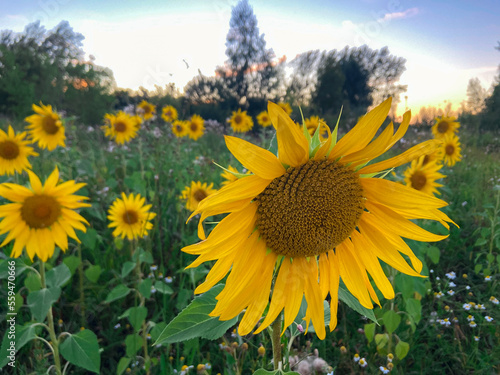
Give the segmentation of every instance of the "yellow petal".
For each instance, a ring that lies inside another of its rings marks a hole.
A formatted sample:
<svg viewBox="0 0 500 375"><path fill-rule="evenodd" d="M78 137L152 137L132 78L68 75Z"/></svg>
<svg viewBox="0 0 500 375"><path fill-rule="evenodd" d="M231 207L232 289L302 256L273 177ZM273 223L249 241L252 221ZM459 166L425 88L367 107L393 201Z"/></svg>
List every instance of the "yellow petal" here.
<svg viewBox="0 0 500 375"><path fill-rule="evenodd" d="M321 296L321 290L318 281L318 268L316 260L313 256L308 262L305 258L299 258L302 262L302 272L304 272L305 278L306 280L304 292L308 307L307 306L306 316L311 318L317 337L322 340L325 338L326 333L324 321L324 306L323 302L324 300ZM286 315L286 308L285 310L285 317Z"/></svg>
<svg viewBox="0 0 500 375"><path fill-rule="evenodd" d="M330 308L331 314L329 327L332 332L337 325L338 299L339 283L340 279L339 266L339 262L336 256L334 251L330 250L328 253L330 272L329 276L330 284L329 288L331 301L330 302Z"/></svg>
<svg viewBox="0 0 500 375"><path fill-rule="evenodd" d="M42 184L40 180L36 174L31 171L27 171L29 176L30 184L33 191L37 194L41 194L43 190Z"/></svg>
<svg viewBox="0 0 500 375"><path fill-rule="evenodd" d="M274 154L268 151L242 139L230 136L225 136L226 145L229 150L236 158L244 166L249 170L262 178L271 180L284 174L286 171Z"/></svg>

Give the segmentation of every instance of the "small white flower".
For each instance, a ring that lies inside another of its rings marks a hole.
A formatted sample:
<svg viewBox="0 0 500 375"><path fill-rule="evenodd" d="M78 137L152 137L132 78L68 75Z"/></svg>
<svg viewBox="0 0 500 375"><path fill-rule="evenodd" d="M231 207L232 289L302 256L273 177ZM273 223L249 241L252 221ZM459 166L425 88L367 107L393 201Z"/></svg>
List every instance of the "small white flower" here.
<svg viewBox="0 0 500 375"><path fill-rule="evenodd" d="M470 321L474 321L475 320L474 316L470 315L467 317L468 322L469 321L470 323Z"/></svg>
<svg viewBox="0 0 500 375"><path fill-rule="evenodd" d="M439 292L435 294L436 298L440 298L444 296L445 295L441 292Z"/></svg>
<svg viewBox="0 0 500 375"><path fill-rule="evenodd" d="M434 273L434 270L432 269L430 269L430 273Z"/></svg>
<svg viewBox="0 0 500 375"><path fill-rule="evenodd" d="M115 329L117 329L121 327L121 324L119 323L115 325L114 328Z"/></svg>
<svg viewBox="0 0 500 375"><path fill-rule="evenodd" d="M464 305L463 303L463 308L468 311L471 309L471 305L467 303L465 303Z"/></svg>
<svg viewBox="0 0 500 375"><path fill-rule="evenodd" d="M456 275L454 271L450 271L452 272L446 273L446 277L447 277L451 280L455 279L456 277Z"/></svg>
<svg viewBox="0 0 500 375"><path fill-rule="evenodd" d="M474 339L477 343L480 339L480 336L474 336Z"/></svg>
<svg viewBox="0 0 500 375"><path fill-rule="evenodd" d="M477 310L485 310L485 306L481 304L477 304L473 307Z"/></svg>
<svg viewBox="0 0 500 375"><path fill-rule="evenodd" d="M454 323L458 323L459 321L457 317L453 317L453 319L452 319Z"/></svg>
<svg viewBox="0 0 500 375"><path fill-rule="evenodd" d="M491 281L491 275L490 277L489 275L485 277L484 280L484 281L488 282Z"/></svg>
<svg viewBox="0 0 500 375"><path fill-rule="evenodd" d="M359 354L356 353L353 358L354 362L359 362L360 360L360 358Z"/></svg>
<svg viewBox="0 0 500 375"><path fill-rule="evenodd" d="M208 370L212 369L211 368L211 364L207 362L205 365L205 369Z"/></svg>
<svg viewBox="0 0 500 375"><path fill-rule="evenodd" d="M472 288L468 285L464 288L466 288L466 290L470 290Z"/></svg>
<svg viewBox="0 0 500 375"><path fill-rule="evenodd" d="M157 292L156 288L153 286L151 286L151 293L153 293L153 294Z"/></svg>
<svg viewBox="0 0 500 375"><path fill-rule="evenodd" d="M436 280L438 280L439 282L440 278L439 275L438 277L437 275Z"/></svg>
<svg viewBox="0 0 500 375"><path fill-rule="evenodd" d="M493 296L492 297L491 295L490 300L493 304L497 305L499 304L499 300Z"/></svg>
<svg viewBox="0 0 500 375"><path fill-rule="evenodd" d="M150 265L150 270L153 271L157 270L158 266L156 265L152 265L151 267Z"/></svg>
<svg viewBox="0 0 500 375"><path fill-rule="evenodd" d="M452 296L456 293L452 290L449 290L447 293L451 296Z"/></svg>
<svg viewBox="0 0 500 375"><path fill-rule="evenodd" d="M449 284L450 287L456 287L456 285L452 280Z"/></svg>
<svg viewBox="0 0 500 375"><path fill-rule="evenodd" d="M379 367L379 368L382 373L384 374L388 374L390 372L386 367L382 366Z"/></svg>
<svg viewBox="0 0 500 375"><path fill-rule="evenodd" d="M365 358L361 358L359 361L359 365L364 368L365 367L367 366L367 362Z"/></svg>
<svg viewBox="0 0 500 375"><path fill-rule="evenodd" d="M469 202L465 201L461 203L463 204L462 205L463 207L467 205L468 203Z"/></svg>
<svg viewBox="0 0 500 375"><path fill-rule="evenodd" d="M168 277L164 277L166 278L164 279L167 284L168 282L168 284L173 282L173 278L170 276L166 276Z"/></svg>
<svg viewBox="0 0 500 375"><path fill-rule="evenodd" d="M493 318L489 316L485 316L485 319L489 322L493 321L494 319Z"/></svg>
<svg viewBox="0 0 500 375"><path fill-rule="evenodd" d="M469 324L470 327L474 328L478 325L473 321L471 321Z"/></svg>

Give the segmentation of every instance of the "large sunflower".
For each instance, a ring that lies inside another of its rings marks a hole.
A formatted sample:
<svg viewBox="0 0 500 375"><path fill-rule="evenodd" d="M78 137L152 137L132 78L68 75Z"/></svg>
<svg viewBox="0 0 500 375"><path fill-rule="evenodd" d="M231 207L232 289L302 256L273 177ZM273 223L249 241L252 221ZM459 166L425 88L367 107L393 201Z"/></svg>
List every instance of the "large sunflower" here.
<svg viewBox="0 0 500 375"><path fill-rule="evenodd" d="M24 120L30 124L25 128L29 129L29 134L33 142L38 142L38 146L43 149L47 149L50 151L54 150L57 146L65 147L65 129L59 116L55 111L53 111L51 105L43 105L41 102L39 107L33 103L32 110L37 113L27 117Z"/></svg>
<svg viewBox="0 0 500 375"><path fill-rule="evenodd" d="M188 135L188 129L189 123L186 121L183 121L177 120L173 122L172 127L172 131L175 136L179 138L183 137L187 135Z"/></svg>
<svg viewBox="0 0 500 375"><path fill-rule="evenodd" d="M427 194L440 194L436 187L441 187L444 186L435 181L447 177L439 172L442 166L442 165L436 163L436 161L430 162L424 164L425 156L421 156L421 157L413 161L404 173L406 185Z"/></svg>
<svg viewBox="0 0 500 375"><path fill-rule="evenodd" d="M140 118L137 116L132 116L120 110L116 115L112 114L106 114L105 119L108 123L101 128L105 131L105 136L115 140L119 144L123 144L129 141L137 136L137 131L139 130L141 122Z"/></svg>
<svg viewBox="0 0 500 375"><path fill-rule="evenodd" d="M156 111L156 106L150 103L145 100L143 100L139 103L138 108L138 114L144 118L144 120L148 120L152 118L154 115Z"/></svg>
<svg viewBox="0 0 500 375"><path fill-rule="evenodd" d="M196 210L200 202L217 191L216 189L213 189L213 183L210 184L192 181L190 186L185 186L185 189L181 193L179 198L186 201L186 208L191 211Z"/></svg>
<svg viewBox="0 0 500 375"><path fill-rule="evenodd" d="M262 111L257 117L257 122L263 127L267 127L271 125L272 125L270 117L267 111Z"/></svg>
<svg viewBox="0 0 500 375"><path fill-rule="evenodd" d="M26 146L31 143L25 140L26 132L16 134L10 124L7 133L0 129L0 175L12 175L16 172L21 173L25 170L31 169L31 165L28 160L28 156L37 156L38 154L34 151L32 147Z"/></svg>
<svg viewBox="0 0 500 375"><path fill-rule="evenodd" d="M140 194L135 195L131 193L128 197L122 192L122 198L117 198L113 203L108 212L108 218L111 222L107 227L115 228L112 234L115 237L121 236L122 239L126 237L130 240L141 238L147 235L148 231L152 229L153 225L150 221L156 216L156 213L150 212L151 204L145 205L145 198L140 196Z"/></svg>
<svg viewBox="0 0 500 375"><path fill-rule="evenodd" d="M37 255L44 262L52 256L56 245L64 252L68 247L68 236L79 242L74 229L85 232L87 221L74 210L83 207L90 207L90 204L83 203L89 198L73 194L86 184L76 182L72 180L59 184L59 172L56 167L42 186L40 179L33 172L28 171L31 188L11 183L0 184L0 195L14 203L5 204L0 207L0 218L4 218L0 223L0 235L9 233L0 247L2 247L14 239L15 241L10 257L19 257L25 247L31 260Z"/></svg>
<svg viewBox="0 0 500 375"><path fill-rule="evenodd" d="M441 156L442 154L444 164L451 167L455 165L457 162L461 161L461 148L458 136L454 134L449 134L443 138L442 149Z"/></svg>
<svg viewBox="0 0 500 375"><path fill-rule="evenodd" d="M200 138L204 133L204 121L202 117L196 114L191 117L191 119L187 121L187 132L190 139L196 140Z"/></svg>
<svg viewBox="0 0 500 375"><path fill-rule="evenodd" d="M169 105L162 108L162 118L167 122L172 122L178 119L178 113L175 107Z"/></svg>
<svg viewBox="0 0 500 375"><path fill-rule="evenodd" d="M241 111L241 109L238 109L238 111L233 111L231 117L229 121L232 128L234 132L239 132L243 133L248 131L252 129L254 124L252 118L248 116L246 111Z"/></svg>
<svg viewBox="0 0 500 375"><path fill-rule="evenodd" d="M432 128L432 132L435 138L442 138L450 134L455 134L460 126L460 123L456 121L455 117L440 116L442 117L436 117L435 120L436 121Z"/></svg>
<svg viewBox="0 0 500 375"><path fill-rule="evenodd" d="M385 298L394 298L394 291L379 263L379 259L406 274L418 276L423 266L401 237L424 241L438 241L447 237L430 233L409 220L421 218L436 220L448 227L449 218L437 209L446 205L444 201L397 183L373 177L378 173L408 162L437 148L440 141L429 140L410 149L398 156L367 166L369 161L381 155L395 144L405 133L409 125L410 113L405 113L403 121L395 133L391 122L377 139L372 140L392 107L389 99L361 118L355 127L338 142L330 134L324 142L315 142L306 131L301 131L283 110L269 102L268 111L276 131L278 155L235 137L225 136L228 149L253 174L229 184L202 201L190 217L201 213L198 233L202 241L184 248L185 253L200 255L189 267L196 267L203 262L217 260L204 282L195 289L196 294L206 292L228 274L224 289L217 297L217 305L210 315L226 321L246 310L239 324L239 334L244 335L252 331L268 306L267 313L255 333L262 331L284 310L284 328L288 327L297 316L304 295L308 306L305 318L307 324L312 320L318 337L325 338L323 302L329 293L331 310L330 331L336 326L339 278L366 309L380 302L370 282L369 274ZM207 217L228 212L205 240L202 223ZM411 260L412 268L400 254L405 254Z"/></svg>

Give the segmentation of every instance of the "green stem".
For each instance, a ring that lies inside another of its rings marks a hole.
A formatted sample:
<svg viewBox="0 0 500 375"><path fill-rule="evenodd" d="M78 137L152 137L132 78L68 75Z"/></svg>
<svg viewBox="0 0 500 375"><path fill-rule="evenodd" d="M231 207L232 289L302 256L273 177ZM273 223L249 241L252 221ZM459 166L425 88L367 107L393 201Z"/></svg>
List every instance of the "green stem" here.
<svg viewBox="0 0 500 375"><path fill-rule="evenodd" d="M55 333L54 324L53 320L52 307L50 307L47 314L48 326L49 335L51 340L54 356L54 361L57 374L60 375L62 374L61 370L61 366L59 354L59 350L58 346L59 344ZM42 260L40 263L40 271L41 285L42 289L46 289L45 274L45 264Z"/></svg>
<svg viewBox="0 0 500 375"><path fill-rule="evenodd" d="M274 370L277 370L281 368L282 357L281 350L281 329L282 321L281 314L279 314L275 321L272 324L272 331L271 338L272 342L273 358Z"/></svg>
<svg viewBox="0 0 500 375"><path fill-rule="evenodd" d="M79 260L80 260L78 268L79 278L79 286L80 300L81 322L81 327L85 327L85 305L84 288L84 284L83 275L84 277L83 268L83 263L82 256L81 245L77 246Z"/></svg>

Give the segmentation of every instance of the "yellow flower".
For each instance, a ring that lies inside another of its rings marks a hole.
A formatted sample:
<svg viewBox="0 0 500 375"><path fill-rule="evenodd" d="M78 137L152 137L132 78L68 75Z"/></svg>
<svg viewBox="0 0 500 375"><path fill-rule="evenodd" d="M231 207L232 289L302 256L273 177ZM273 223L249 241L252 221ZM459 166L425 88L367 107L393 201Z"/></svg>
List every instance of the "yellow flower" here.
<svg viewBox="0 0 500 375"><path fill-rule="evenodd" d="M455 165L457 162L461 161L461 149L459 139L455 134L451 133L446 136L441 140L443 140L442 149L443 161L446 165L451 167Z"/></svg>
<svg viewBox="0 0 500 375"><path fill-rule="evenodd" d="M217 191L216 189L213 189L213 183L210 184L198 182L192 181L190 186L185 186L185 189L181 193L179 198L186 201L186 208L191 211L195 211L198 206L199 202L200 202Z"/></svg>
<svg viewBox="0 0 500 375"><path fill-rule="evenodd" d="M408 219L424 218L438 221L447 227L451 220L438 209L446 205L444 201L397 183L373 176L401 165L430 152L440 145L438 140L430 140L413 147L400 155L369 165L365 164L386 152L405 134L410 122L410 112L405 113L403 121L395 133L391 123L373 142L392 105L389 99L361 118L355 127L338 142L331 135L323 142L314 143L306 129L301 130L279 106L269 102L268 111L276 131L278 156L237 137L225 136L227 148L242 165L253 173L222 188L202 201L190 217L201 214L198 231L201 242L183 248L184 252L200 256L188 267L196 267L206 261L216 261L205 281L195 289L195 293L205 293L229 273L222 293L218 294L216 308L209 314L223 321L231 319L246 310L239 324L239 335L250 333L267 309L267 313L255 333L262 332L284 309L284 328L288 327L296 318L304 296L308 307L304 319L308 325L311 319L318 337L325 338L323 302L330 293L330 331L337 325L339 278L364 307L371 309L379 301L370 281L369 274L385 298L394 298L394 291L379 263L379 259L406 274L418 276L423 266L401 237L425 242L442 240L447 237L430 233ZM202 223L207 217L228 212L206 239ZM405 261L400 252L409 257L412 267Z"/></svg>
<svg viewBox="0 0 500 375"><path fill-rule="evenodd" d="M140 115L145 119L143 120L147 120L153 117L156 111L156 106L150 103L145 100L143 100L139 103L138 107L138 111Z"/></svg>
<svg viewBox="0 0 500 375"><path fill-rule="evenodd" d="M438 149L431 153L424 156L422 165L425 165L429 163L434 163L438 164L442 163L443 157L443 152L442 148L438 148Z"/></svg>
<svg viewBox="0 0 500 375"><path fill-rule="evenodd" d="M181 121L177 120L173 122L172 127L172 131L175 136L179 138L183 137L187 135L188 135L188 129L189 123L186 121Z"/></svg>
<svg viewBox="0 0 500 375"><path fill-rule="evenodd" d="M252 129L253 127L253 121L251 117L247 115L247 111L241 111L241 109L238 109L238 111L234 111L232 112L232 116L229 121L234 132L242 132L240 133L246 132Z"/></svg>
<svg viewBox="0 0 500 375"><path fill-rule="evenodd" d="M141 238L147 235L148 231L152 229L153 225L150 221L156 216L156 213L150 212L151 204L145 205L145 198L140 196L140 194L135 195L132 193L127 197L125 193L121 193L122 198L117 198L113 203L108 212L108 218L111 222L107 227L115 228L112 234L115 237L121 236L122 239L126 237L130 240Z"/></svg>
<svg viewBox="0 0 500 375"><path fill-rule="evenodd" d="M4 183L0 185L0 195L14 203L5 204L0 207L0 218L4 218L0 223L0 235L9 233L0 247L4 246L11 241L15 241L10 257L19 257L25 247L31 261L36 255L44 262L52 256L56 245L65 252L68 247L68 236L79 242L74 229L85 232L86 228L83 224L89 223L74 210L83 207L90 207L90 204L82 203L89 198L72 194L87 184L81 183L76 183L72 180L59 184L59 172L56 167L42 186L40 179L33 172L29 171L30 188L10 183Z"/></svg>
<svg viewBox="0 0 500 375"><path fill-rule="evenodd" d="M28 160L28 156L37 156L38 154L34 151L32 147L27 146L31 142L24 140L26 132L15 134L15 133L11 125L9 125L7 133L0 129L0 175L12 175L16 172L21 173L25 170L31 169L31 165Z"/></svg>
<svg viewBox="0 0 500 375"><path fill-rule="evenodd" d="M456 121L455 117L440 116L435 118L436 123L433 125L432 130L434 137L440 139L450 134L455 134L460 126L460 123Z"/></svg>
<svg viewBox="0 0 500 375"><path fill-rule="evenodd" d="M313 136L317 129L319 125L320 127L320 131L319 136L322 141L327 139L329 134L327 130L328 126L323 118L319 118L318 116L312 116L304 120L305 124L306 127L311 137L312 136Z"/></svg>
<svg viewBox="0 0 500 375"><path fill-rule="evenodd" d="M43 149L47 149L50 151L54 150L57 146L65 147L65 129L59 116L55 111L53 111L51 105L43 105L41 102L39 107L33 103L32 110L37 113L27 117L24 120L30 124L25 128L29 129L29 134L33 142L38 142L38 146Z"/></svg>
<svg viewBox="0 0 500 375"><path fill-rule="evenodd" d="M444 186L435 181L447 177L439 172L442 166L434 161L424 164L425 155L421 157L413 161L404 173L406 185L427 194L440 194L436 187L441 187Z"/></svg>
<svg viewBox="0 0 500 375"><path fill-rule="evenodd" d="M115 140L119 144L123 144L129 141L137 136L137 131L139 130L141 122L140 118L137 116L132 116L120 110L116 115L110 114L106 114L104 119L108 121L108 125L101 126L105 133L105 136Z"/></svg>
<svg viewBox="0 0 500 375"><path fill-rule="evenodd" d="M228 168L220 175L226 180L221 183L222 187L223 186L227 185L234 181L238 180L238 176L240 173L237 169L231 166L226 167ZM252 172L248 171L247 170L246 174L250 174Z"/></svg>
<svg viewBox="0 0 500 375"><path fill-rule="evenodd" d="M187 121L187 130L189 138L196 140L200 138L204 133L204 121L202 117L198 115L193 115L189 121Z"/></svg>
<svg viewBox="0 0 500 375"><path fill-rule="evenodd" d="M279 101L278 106L285 111L287 115L290 115L292 113L292 109L289 103L284 102L280 102Z"/></svg>
<svg viewBox="0 0 500 375"><path fill-rule="evenodd" d="M271 125L271 120L267 111L262 111L257 117L257 122L263 127L267 127Z"/></svg>
<svg viewBox="0 0 500 375"><path fill-rule="evenodd" d="M178 114L177 109L170 105L167 106L163 107L162 112L162 118L167 122L172 122L178 119Z"/></svg>

